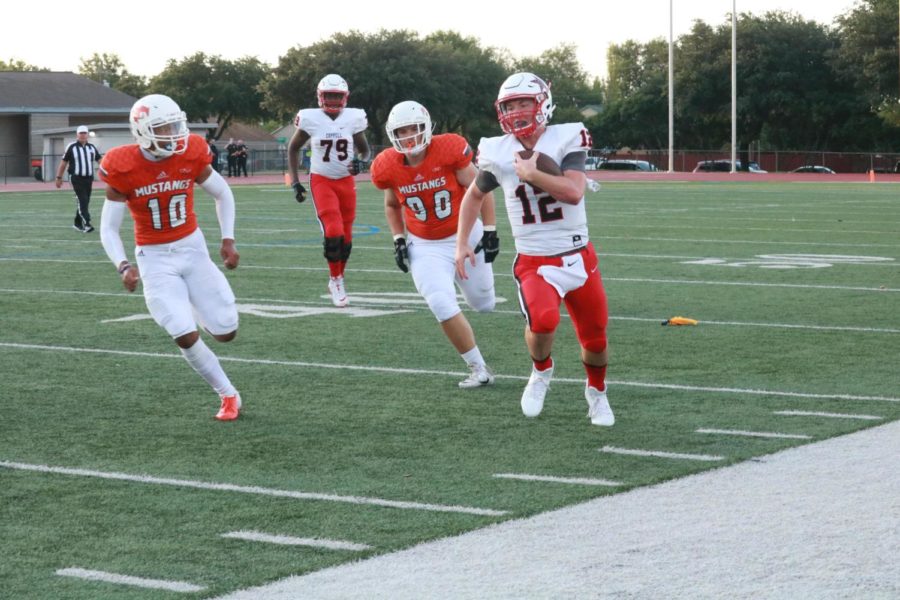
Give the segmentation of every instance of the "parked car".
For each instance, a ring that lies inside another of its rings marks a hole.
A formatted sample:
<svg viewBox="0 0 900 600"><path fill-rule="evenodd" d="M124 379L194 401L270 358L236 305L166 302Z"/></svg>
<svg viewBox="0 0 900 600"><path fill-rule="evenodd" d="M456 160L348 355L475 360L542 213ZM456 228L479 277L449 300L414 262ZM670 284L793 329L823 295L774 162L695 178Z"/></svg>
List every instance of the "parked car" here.
<svg viewBox="0 0 900 600"><path fill-rule="evenodd" d="M790 172L795 173L814 173L831 174L835 174L835 171L825 166L817 165L805 165L795 169Z"/></svg>
<svg viewBox="0 0 900 600"><path fill-rule="evenodd" d="M694 173L705 172L731 172L731 160L727 159L718 159L720 160L699 161L693 171ZM758 163L752 161L749 162L747 171L754 173L768 173L759 167ZM736 170L742 171L742 164L740 160L735 161Z"/></svg>
<svg viewBox="0 0 900 600"><path fill-rule="evenodd" d="M596 170L609 170L632 171L645 171L647 172L658 171L657 167L648 161L642 160L608 159L599 161L596 165Z"/></svg>

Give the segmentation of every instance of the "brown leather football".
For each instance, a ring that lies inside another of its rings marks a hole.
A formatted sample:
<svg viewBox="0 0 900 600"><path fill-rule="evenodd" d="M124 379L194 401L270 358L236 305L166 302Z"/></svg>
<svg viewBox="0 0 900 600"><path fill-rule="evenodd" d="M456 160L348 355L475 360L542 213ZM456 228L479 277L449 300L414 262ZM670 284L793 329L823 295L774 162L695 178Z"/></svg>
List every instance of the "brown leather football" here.
<svg viewBox="0 0 900 600"><path fill-rule="evenodd" d="M554 160L545 154L538 152L536 166L539 171L552 175L562 175L562 172L559 166ZM523 159L529 159L535 151L526 149L519 152L518 155Z"/></svg>

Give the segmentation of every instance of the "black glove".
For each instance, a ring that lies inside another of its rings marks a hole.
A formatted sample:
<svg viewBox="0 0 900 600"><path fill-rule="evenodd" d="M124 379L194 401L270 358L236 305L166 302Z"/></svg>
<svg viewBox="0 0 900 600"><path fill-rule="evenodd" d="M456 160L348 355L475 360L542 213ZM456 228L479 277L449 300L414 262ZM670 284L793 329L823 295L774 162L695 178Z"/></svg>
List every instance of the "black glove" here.
<svg viewBox="0 0 900 600"><path fill-rule="evenodd" d="M301 203L305 201L306 190L300 182L296 182L292 184L293 191L294 189L295 198L298 203Z"/></svg>
<svg viewBox="0 0 900 600"><path fill-rule="evenodd" d="M401 237L394 240L395 254L395 260L399 269L405 273L409 271L408 263L409 259L407 246L405 238Z"/></svg>
<svg viewBox="0 0 900 600"><path fill-rule="evenodd" d="M358 160L353 160L349 163L348 168L349 174L353 176L358 175L360 171L360 164Z"/></svg>
<svg viewBox="0 0 900 600"><path fill-rule="evenodd" d="M475 250L476 254L480 250L484 250L484 258L486 263L492 263L499 253L499 238L496 231L484 231L482 238Z"/></svg>

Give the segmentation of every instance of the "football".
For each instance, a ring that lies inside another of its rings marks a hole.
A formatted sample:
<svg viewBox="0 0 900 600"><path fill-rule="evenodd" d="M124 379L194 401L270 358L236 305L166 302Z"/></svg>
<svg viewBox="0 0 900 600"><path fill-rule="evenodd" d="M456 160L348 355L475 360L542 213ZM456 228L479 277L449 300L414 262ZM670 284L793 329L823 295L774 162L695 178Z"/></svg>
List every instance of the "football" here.
<svg viewBox="0 0 900 600"><path fill-rule="evenodd" d="M562 172L558 164L550 157L542 153L538 152L536 163L536 166L539 171L552 175L562 175ZM530 159L534 151L526 149L518 153L519 157L523 159Z"/></svg>

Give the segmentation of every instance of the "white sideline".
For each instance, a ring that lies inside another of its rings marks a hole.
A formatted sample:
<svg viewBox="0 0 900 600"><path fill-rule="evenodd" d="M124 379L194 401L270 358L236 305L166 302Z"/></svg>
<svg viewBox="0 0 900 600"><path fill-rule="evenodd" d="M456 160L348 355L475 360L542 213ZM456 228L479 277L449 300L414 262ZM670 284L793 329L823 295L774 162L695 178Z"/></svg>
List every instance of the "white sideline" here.
<svg viewBox="0 0 900 600"><path fill-rule="evenodd" d="M705 428L697 428L694 433L721 435L725 435L762 438L793 439L812 439L812 436L803 434L787 434L771 432L760 432L740 430Z"/></svg>
<svg viewBox="0 0 900 600"><path fill-rule="evenodd" d="M369 600L612 598L756 599L761 598L900 598L900 573L895 560L900 554L900 479L895 458L900 455L900 420L875 428L790 449L742 463L595 500L525 519L509 521L451 538L429 542L398 552L286 579L229 594L218 600L283 600L303 598L322 600L364 597Z"/></svg>
<svg viewBox="0 0 900 600"><path fill-rule="evenodd" d="M318 500L401 509L470 514L482 516L504 516L507 511L461 506L454 506L424 503L388 500L379 498L340 495L275 489L256 486L246 486L224 483L217 483L111 472L4 461L0 461L0 468L74 476L89 477L146 484L163 485L217 491L226 491L259 495L291 498L301 500Z"/></svg>
<svg viewBox="0 0 900 600"><path fill-rule="evenodd" d="M900 402L900 397L870 396L861 396L845 394L822 394L758 389L697 386L607 379L608 384L634 387L686 391L699 391L719 394L727 393L798 398L834 400ZM464 372L377 366L260 359L249 359L219 355L219 361L237 363L355 371L447 376L455 378L468 376ZM106 349L0 342L0 348L6 347L28 350L78 352L183 360L182 354L144 352ZM581 378L566 378L560 377L552 379L554 383L563 383L584 385L585 380ZM524 381L529 377L522 375L512 375L494 374L497 379Z"/></svg>
<svg viewBox="0 0 900 600"><path fill-rule="evenodd" d="M599 449L600 452L615 454L648 457L712 462L720 461L726 459L723 456L686 453L678 453L663 451L656 451L636 449L629 449L612 446L605 446Z"/></svg>
<svg viewBox="0 0 900 600"><path fill-rule="evenodd" d="M499 473L492 476L496 478L529 481L546 482L579 485L615 487L623 485L621 482L594 478L575 478L552 476L543 476L527 474Z"/></svg>
<svg viewBox="0 0 900 600"><path fill-rule="evenodd" d="M206 587L185 582L177 581L150 579L108 572L76 568L70 568L60 569L54 572L58 575L96 581L133 586L150 589L157 589L175 592L186 593L204 591Z"/></svg>
<svg viewBox="0 0 900 600"><path fill-rule="evenodd" d="M294 545L329 549L334 550L364 551L372 548L372 546L366 544L343 541L318 538L304 538L282 535L275 535L254 531L235 531L226 533L219 535L223 538L236 539L277 544L282 545Z"/></svg>

